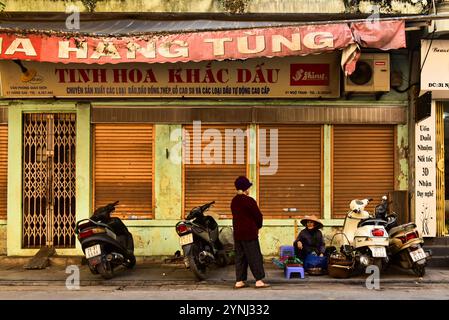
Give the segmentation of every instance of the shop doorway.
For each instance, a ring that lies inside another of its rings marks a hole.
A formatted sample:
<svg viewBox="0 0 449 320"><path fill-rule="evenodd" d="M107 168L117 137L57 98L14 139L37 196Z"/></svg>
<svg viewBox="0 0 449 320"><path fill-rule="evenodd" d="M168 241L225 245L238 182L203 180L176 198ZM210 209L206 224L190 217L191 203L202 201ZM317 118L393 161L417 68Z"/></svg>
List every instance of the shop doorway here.
<svg viewBox="0 0 449 320"><path fill-rule="evenodd" d="M22 226L22 248L38 248L44 246L53 246L59 248L75 248L75 239L74 231L76 222L75 211L76 207L75 192L76 179L75 170L76 122L76 115L71 113L53 114L45 114L25 113L23 117L22 182L23 215Z"/></svg>

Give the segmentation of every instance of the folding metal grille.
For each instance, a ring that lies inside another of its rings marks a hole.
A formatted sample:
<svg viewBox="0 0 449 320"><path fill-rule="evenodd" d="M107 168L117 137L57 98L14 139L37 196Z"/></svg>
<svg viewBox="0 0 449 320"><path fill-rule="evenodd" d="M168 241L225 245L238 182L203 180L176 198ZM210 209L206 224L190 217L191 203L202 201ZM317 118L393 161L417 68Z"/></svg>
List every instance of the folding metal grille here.
<svg viewBox="0 0 449 320"><path fill-rule="evenodd" d="M75 212L76 207L75 190L75 157L76 135L76 114L24 114L23 123L23 248L33 248L45 246L52 246L64 248L75 248L75 235L74 230L76 221Z"/></svg>

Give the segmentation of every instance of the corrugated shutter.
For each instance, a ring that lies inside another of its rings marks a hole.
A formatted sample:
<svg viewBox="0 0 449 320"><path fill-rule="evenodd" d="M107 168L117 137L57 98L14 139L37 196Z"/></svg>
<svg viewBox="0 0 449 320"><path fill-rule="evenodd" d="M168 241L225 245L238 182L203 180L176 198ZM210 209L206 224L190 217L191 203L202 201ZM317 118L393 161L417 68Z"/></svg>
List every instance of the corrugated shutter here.
<svg viewBox="0 0 449 320"><path fill-rule="evenodd" d="M318 216L322 216L322 194L321 190L322 178L322 127L318 125L311 126L307 125L297 126L259 125L259 140L260 142L261 129L266 129L267 154L268 158L270 155L269 143L270 139L268 135L269 129L278 129L278 171L273 175L261 175L259 172L259 203L261 210L265 217L273 216L286 218L314 214ZM297 211L285 211L289 208L291 209L295 208Z"/></svg>
<svg viewBox="0 0 449 320"><path fill-rule="evenodd" d="M186 133L188 134L190 142L190 158L184 149L184 211L186 215L192 208L212 201L216 202L213 208L210 209L209 213L218 215L223 218L227 217L231 217L230 206L231 201L236 193L234 182L237 177L241 175L247 175L247 146L248 142L247 133L247 126L243 125L209 125L201 124L201 130L202 136L207 129L215 129L219 131L221 135L221 152L222 158L220 163L206 164L203 157L200 164L194 164L193 133L193 125L188 125L184 126L185 131L184 140L187 144ZM244 162L239 164L236 160L237 148L237 139L233 139L232 159L228 165L225 160L225 139L226 129L231 130L241 129L245 136L240 139L244 145L239 151L239 162ZM205 137L201 144L201 149L199 150L199 145L194 147L203 154L211 144L212 140Z"/></svg>
<svg viewBox="0 0 449 320"><path fill-rule="evenodd" d="M94 185L95 208L117 200L120 202L115 215L125 219L136 219L153 218L153 125L103 124L97 124L93 127L95 132L94 149Z"/></svg>
<svg viewBox="0 0 449 320"><path fill-rule="evenodd" d="M8 155L7 151L8 141L8 128L7 124L2 124L0 127L0 219L6 219L7 215L7 163Z"/></svg>
<svg viewBox="0 0 449 320"><path fill-rule="evenodd" d="M333 218L344 218L349 208L349 204L351 200L356 199L373 198L375 204L380 203L381 197L394 189L394 126L378 126L368 125L346 126L333 126ZM374 205L371 205L366 209L370 211L374 210Z"/></svg>

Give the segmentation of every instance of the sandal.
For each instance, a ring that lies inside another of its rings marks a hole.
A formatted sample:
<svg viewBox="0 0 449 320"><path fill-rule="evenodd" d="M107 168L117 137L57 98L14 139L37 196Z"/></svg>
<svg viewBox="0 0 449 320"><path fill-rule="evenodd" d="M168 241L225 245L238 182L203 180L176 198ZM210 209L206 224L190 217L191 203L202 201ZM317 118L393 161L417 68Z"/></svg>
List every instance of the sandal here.
<svg viewBox="0 0 449 320"><path fill-rule="evenodd" d="M257 286L256 284L255 288L265 288L272 287L268 284L264 283L263 285Z"/></svg>
<svg viewBox="0 0 449 320"><path fill-rule="evenodd" d="M244 284L239 286L235 285L234 284L234 289L239 289L249 287L249 285L245 283Z"/></svg>

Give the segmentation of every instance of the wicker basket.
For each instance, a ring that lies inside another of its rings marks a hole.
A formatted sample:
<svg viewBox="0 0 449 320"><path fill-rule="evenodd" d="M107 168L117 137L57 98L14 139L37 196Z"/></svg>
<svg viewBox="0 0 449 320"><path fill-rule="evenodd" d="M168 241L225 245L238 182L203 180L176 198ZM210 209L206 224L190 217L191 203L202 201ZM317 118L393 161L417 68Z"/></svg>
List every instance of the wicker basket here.
<svg viewBox="0 0 449 320"><path fill-rule="evenodd" d="M329 255L328 272L329 276L336 278L346 278L350 277L354 269L355 261L354 257L349 257L344 253L336 251ZM343 234L348 241L348 239L344 233L336 233L331 240L331 245L333 241L336 234Z"/></svg>
<svg viewBox="0 0 449 320"><path fill-rule="evenodd" d="M328 275L334 278L349 278L351 275L354 269L354 265L348 266L334 264L328 266Z"/></svg>

